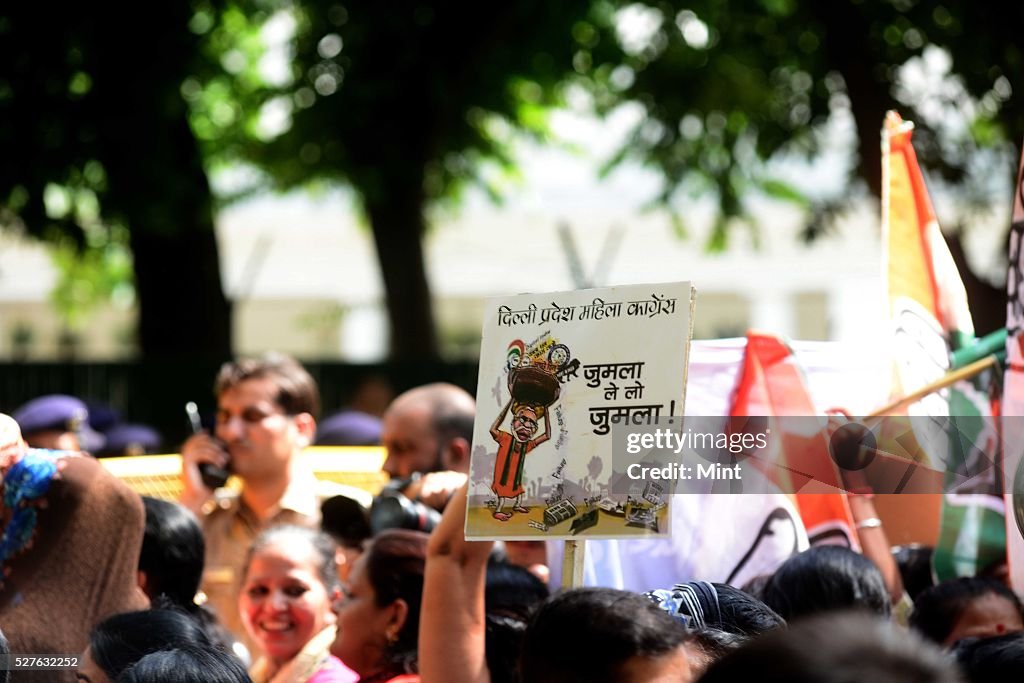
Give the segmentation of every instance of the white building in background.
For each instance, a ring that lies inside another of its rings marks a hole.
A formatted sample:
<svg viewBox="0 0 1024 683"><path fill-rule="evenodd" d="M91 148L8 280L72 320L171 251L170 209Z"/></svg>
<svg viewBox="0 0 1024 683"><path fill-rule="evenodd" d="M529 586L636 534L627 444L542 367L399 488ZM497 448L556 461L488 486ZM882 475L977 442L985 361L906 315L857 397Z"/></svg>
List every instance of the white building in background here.
<svg viewBox="0 0 1024 683"><path fill-rule="evenodd" d="M838 340L865 345L880 336L884 306L877 218L862 214L843 226L841 234L807 247L797 240L798 215L774 207L761 230L762 248L753 250L740 227L734 233L735 246L721 254L705 254L699 238L679 239L664 216L598 206L582 206L549 212L520 205L495 207L474 203L449 220L439 220L426 241L428 268L444 350L449 357L473 356L478 343L485 298L527 291L553 291L605 285L691 280L697 287L695 338L739 336L752 327L797 339ZM306 358L370 361L382 359L388 343L379 272L371 235L343 196L320 199L293 196L281 199L263 199L226 209L217 220L225 287L235 303L235 341L239 354L278 349ZM47 301L56 276L42 245L0 233L0 359L15 356L16 335L32 331L28 358L44 360L57 358L60 326ZM125 332L132 327L132 310L99 310L82 335L78 359L113 360L131 355Z"/></svg>
<svg viewBox="0 0 1024 683"><path fill-rule="evenodd" d="M553 291L605 285L690 280L698 289L694 329L696 339L739 336L752 327L797 339L845 341L863 346L877 340L885 320L878 213L873 210L851 215L838 232L809 247L799 242L800 214L774 203L756 207L761 245L756 250L745 227L733 230L728 251L707 255L702 248L710 214L704 203L680 212L692 236L680 240L664 214L639 210L657 193L657 176L639 167L624 167L601 182L594 177L598 161L607 157L628 122L628 112L603 123L565 113L554 117L556 133L590 154L582 157L560 149L519 144L523 183L507 190L505 204L496 207L472 193L458 213L436 213L425 248L443 350L450 357L471 357L477 352L485 297L529 291ZM260 198L226 208L216 219L225 289L235 304L235 345L240 354L279 349L307 359L381 360L387 348L387 334L381 284L372 238L347 194L335 191L316 198L305 195ZM56 276L42 245L0 231L0 358L23 356L40 360L57 358L60 326L47 301ZM111 360L131 356L132 310L99 310L83 333L77 356L81 360ZM802 171L819 186L836 182L838 164L826 163L827 168Z"/></svg>
<svg viewBox="0 0 1024 683"><path fill-rule="evenodd" d="M698 290L694 335L701 338L742 335L749 326L801 339L831 339L860 342L876 337L884 312L878 230L867 216L845 228L846 235L808 247L797 242L798 216L777 210L773 226L763 228L763 245L759 252L742 243L724 254L706 255L697 239L680 240L663 217L586 207L558 216L519 207L496 208L475 206L432 230L427 243L428 270L445 350L452 355L473 354L479 338L485 298L527 291L554 291L578 288L582 279L593 286L681 280L693 280ZM303 209L298 201L260 203L227 211L220 220L225 280L230 294L236 301L236 343L241 353L269 347L286 348L302 355L327 355L359 360L378 359L386 346L386 326L375 254L369 232L334 200ZM574 274L563 232L571 233L579 266Z"/></svg>

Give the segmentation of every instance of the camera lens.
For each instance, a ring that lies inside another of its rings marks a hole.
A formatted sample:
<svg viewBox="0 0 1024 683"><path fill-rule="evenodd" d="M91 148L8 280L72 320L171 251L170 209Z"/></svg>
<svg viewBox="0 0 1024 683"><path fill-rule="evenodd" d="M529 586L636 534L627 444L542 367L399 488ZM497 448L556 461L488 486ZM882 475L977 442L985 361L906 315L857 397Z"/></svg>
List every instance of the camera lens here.
<svg viewBox="0 0 1024 683"><path fill-rule="evenodd" d="M374 535L386 529L399 528L430 532L435 528L441 517L440 513L419 501L413 501L401 494L394 491L385 491L374 499L370 512L370 525Z"/></svg>

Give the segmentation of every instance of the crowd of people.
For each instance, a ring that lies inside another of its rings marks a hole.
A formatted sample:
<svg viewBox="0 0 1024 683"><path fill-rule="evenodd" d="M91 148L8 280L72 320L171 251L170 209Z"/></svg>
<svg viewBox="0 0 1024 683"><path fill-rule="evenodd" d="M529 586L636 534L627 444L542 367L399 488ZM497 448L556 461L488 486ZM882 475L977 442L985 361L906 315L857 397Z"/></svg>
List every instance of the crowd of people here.
<svg viewBox="0 0 1024 683"><path fill-rule="evenodd" d="M75 655L76 668L0 670L0 680L116 682L395 683L560 683L728 681L997 681L1024 673L1024 608L1015 593L997 578L967 577L936 584L918 570L917 555L891 554L878 524L863 524L862 552L836 545L794 548L768 571L737 586L678 575L672 585L645 586L643 592L606 587L559 589L552 584L543 542L468 542L463 533L475 408L471 395L448 383L420 386L394 398L380 420L351 415L318 431L319 392L308 372L290 357L273 354L225 364L215 381L217 410L214 429L193 434L182 446L182 494L178 502L139 497L90 456L79 403L51 397L0 417L3 534L0 540L0 652L15 655ZM343 435L385 446L389 484L380 495L317 479L301 457L307 446ZM212 486L210 472L229 470L241 487ZM858 492L857 514L874 521L869 494Z"/></svg>

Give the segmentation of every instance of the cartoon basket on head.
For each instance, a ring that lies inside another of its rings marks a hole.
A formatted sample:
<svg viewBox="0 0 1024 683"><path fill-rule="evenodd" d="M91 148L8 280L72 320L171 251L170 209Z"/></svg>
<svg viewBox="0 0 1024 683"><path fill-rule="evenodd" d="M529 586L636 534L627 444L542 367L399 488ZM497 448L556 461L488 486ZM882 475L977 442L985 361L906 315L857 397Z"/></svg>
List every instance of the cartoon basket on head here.
<svg viewBox="0 0 1024 683"><path fill-rule="evenodd" d="M535 361L533 365L517 367L510 371L508 382L510 393L515 402L522 405L546 407L554 403L560 395L560 384L554 372L557 368L552 367L544 361Z"/></svg>

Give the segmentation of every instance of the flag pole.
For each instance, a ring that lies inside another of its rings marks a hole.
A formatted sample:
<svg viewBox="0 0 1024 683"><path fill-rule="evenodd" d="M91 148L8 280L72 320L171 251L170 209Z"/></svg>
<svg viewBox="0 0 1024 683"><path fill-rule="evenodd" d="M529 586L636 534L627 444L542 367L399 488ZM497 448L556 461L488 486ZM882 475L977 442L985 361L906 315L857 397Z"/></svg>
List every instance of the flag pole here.
<svg viewBox="0 0 1024 683"><path fill-rule="evenodd" d="M562 569L562 588L583 588L584 561L585 545L585 540L566 540L564 544L564 549Z"/></svg>
<svg viewBox="0 0 1024 683"><path fill-rule="evenodd" d="M904 397L900 398L881 408L870 413L865 417L872 418L881 417L891 414L895 411L917 401L930 394L952 385L962 380L968 379L994 366L998 365L1000 361L997 355L993 354L980 359L948 373L941 378L919 389Z"/></svg>

